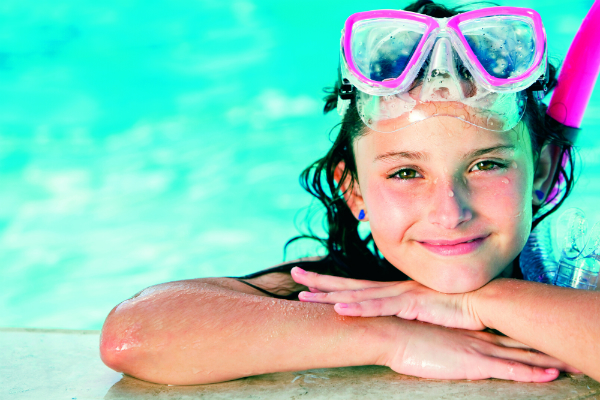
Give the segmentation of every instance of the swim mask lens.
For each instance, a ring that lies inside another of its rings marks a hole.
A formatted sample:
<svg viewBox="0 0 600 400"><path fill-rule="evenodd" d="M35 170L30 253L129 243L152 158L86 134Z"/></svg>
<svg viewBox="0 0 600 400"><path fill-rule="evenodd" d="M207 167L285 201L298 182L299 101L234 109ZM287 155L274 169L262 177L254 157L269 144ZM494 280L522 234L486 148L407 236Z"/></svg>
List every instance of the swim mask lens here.
<svg viewBox="0 0 600 400"><path fill-rule="evenodd" d="M359 114L366 125L375 130L385 132L395 131L424 119L436 116L452 116L476 126L495 131L505 131L514 128L523 115L527 97L524 90L543 78L547 65L545 33L539 15L534 10L511 7L493 7L460 14L453 17L440 19L401 10L380 10L353 14L346 22L341 41L341 75L357 88L356 103Z"/></svg>

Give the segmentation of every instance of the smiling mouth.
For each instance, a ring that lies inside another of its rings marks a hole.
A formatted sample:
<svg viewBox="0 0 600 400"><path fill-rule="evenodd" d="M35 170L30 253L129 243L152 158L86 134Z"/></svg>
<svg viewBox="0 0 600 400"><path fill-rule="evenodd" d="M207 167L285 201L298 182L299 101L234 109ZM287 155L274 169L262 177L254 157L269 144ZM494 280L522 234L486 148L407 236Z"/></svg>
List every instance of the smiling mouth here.
<svg viewBox="0 0 600 400"><path fill-rule="evenodd" d="M489 235L481 237L478 237L466 240L437 240L418 242L426 249L435 254L446 256L454 256L468 254L473 252L480 248Z"/></svg>

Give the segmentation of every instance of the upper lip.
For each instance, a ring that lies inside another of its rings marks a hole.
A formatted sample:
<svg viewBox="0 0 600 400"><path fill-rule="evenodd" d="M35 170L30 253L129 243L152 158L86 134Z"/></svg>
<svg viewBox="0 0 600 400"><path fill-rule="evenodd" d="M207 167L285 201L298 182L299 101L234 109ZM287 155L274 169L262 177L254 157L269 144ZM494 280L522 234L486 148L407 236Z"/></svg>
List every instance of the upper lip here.
<svg viewBox="0 0 600 400"><path fill-rule="evenodd" d="M462 238L449 240L450 239L435 239L419 240L419 242L424 243L431 245L446 246L450 246L485 238L490 235L475 235L471 236Z"/></svg>

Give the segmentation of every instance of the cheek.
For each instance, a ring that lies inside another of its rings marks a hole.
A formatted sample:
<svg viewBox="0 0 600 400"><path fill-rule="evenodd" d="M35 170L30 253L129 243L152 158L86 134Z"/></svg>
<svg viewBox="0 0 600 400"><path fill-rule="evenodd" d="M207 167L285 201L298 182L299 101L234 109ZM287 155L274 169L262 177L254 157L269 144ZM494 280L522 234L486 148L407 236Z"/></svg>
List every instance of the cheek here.
<svg viewBox="0 0 600 400"><path fill-rule="evenodd" d="M531 227L532 211L532 183L527 174L514 169L505 174L494 179L489 179L479 184L475 183L472 188L471 201L476 213L497 227L499 232L505 235L505 239L520 250L525 243Z"/></svg>
<svg viewBox="0 0 600 400"><path fill-rule="evenodd" d="M531 195L532 191L532 181L526 177L530 176L524 168L510 170L505 174L470 181L466 189L465 206L481 219L496 227L502 232L506 234L506 240L511 241L515 247L525 243L531 225L532 203ZM392 241L397 242L403 238L405 232L410 226L424 218L432 194L425 190L421 190L401 182L391 184L385 180L371 181L363 194L366 201L368 214L372 232L381 241Z"/></svg>
<svg viewBox="0 0 600 400"><path fill-rule="evenodd" d="M475 180L470 186L471 201L476 208L480 208L485 211L493 210L497 213L507 216L507 214L514 213L515 218L520 216L523 211L528 200L531 208L531 197L526 194L532 190L526 179L518 173L510 172L508 174L491 179Z"/></svg>
<svg viewBox="0 0 600 400"><path fill-rule="evenodd" d="M392 241L396 242L402 239L404 233L413 223L419 219L423 211L425 202L422 193L417 190L411 190L410 184L404 184L401 182L393 183L383 180L370 182L369 186L363 194L367 205L371 230L374 236L380 238L380 241Z"/></svg>

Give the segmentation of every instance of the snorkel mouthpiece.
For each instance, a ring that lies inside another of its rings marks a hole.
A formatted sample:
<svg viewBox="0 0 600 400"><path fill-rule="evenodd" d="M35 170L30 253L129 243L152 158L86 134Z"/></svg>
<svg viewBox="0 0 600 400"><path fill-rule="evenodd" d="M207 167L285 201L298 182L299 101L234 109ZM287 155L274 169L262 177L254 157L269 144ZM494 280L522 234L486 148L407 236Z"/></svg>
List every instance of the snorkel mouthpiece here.
<svg viewBox="0 0 600 400"><path fill-rule="evenodd" d="M588 237L588 225L584 211L577 209L572 209L564 213L558 221L559 227L563 226L564 235L561 254L553 284L558 286L589 290L595 290L597 286L600 269L600 222L594 225Z"/></svg>
<svg viewBox="0 0 600 400"><path fill-rule="evenodd" d="M593 290L597 288L600 271L600 222L595 223L588 235L588 223L584 212L576 208L572 208L565 211L558 219L554 230L557 246L560 251L558 262L553 253L553 230L550 222L547 218L539 224L530 235L527 243L520 256L520 264L524 279L564 287L588 290Z"/></svg>

